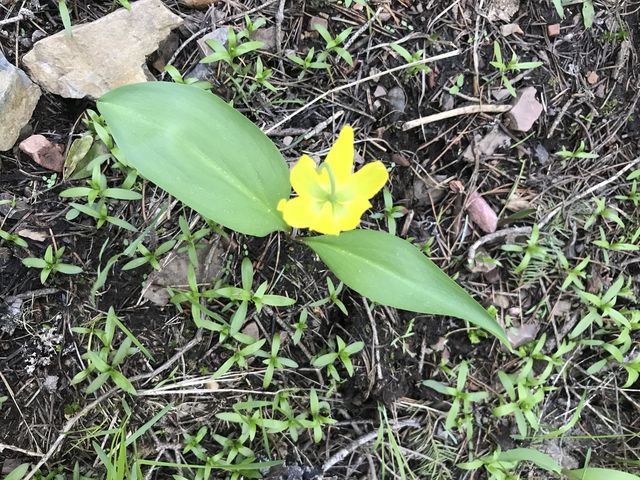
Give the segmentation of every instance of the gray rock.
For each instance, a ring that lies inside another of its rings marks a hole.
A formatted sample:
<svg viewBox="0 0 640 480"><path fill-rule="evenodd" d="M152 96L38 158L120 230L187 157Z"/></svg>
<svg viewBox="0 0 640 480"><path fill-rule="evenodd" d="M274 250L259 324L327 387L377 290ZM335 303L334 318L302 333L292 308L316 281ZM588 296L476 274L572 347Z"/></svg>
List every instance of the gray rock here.
<svg viewBox="0 0 640 480"><path fill-rule="evenodd" d="M540 143L539 143L535 146L534 151L534 158L538 161L543 165L546 164L550 156L548 151L545 147L545 146Z"/></svg>
<svg viewBox="0 0 640 480"><path fill-rule="evenodd" d="M166 38L172 30L182 23L182 19L166 8L160 0L141 0L131 4L131 11L122 8L91 23L73 27L73 35L69 36L63 31L37 42L32 50L24 56L23 61L34 81L50 92L69 98L97 98L112 89L126 84L144 82L152 78L145 65L146 57L157 49L160 42Z"/></svg>
<svg viewBox="0 0 640 480"><path fill-rule="evenodd" d="M18 139L21 130L30 120L41 94L40 89L27 76L24 72L8 62L0 52L0 151L5 151L11 149Z"/></svg>

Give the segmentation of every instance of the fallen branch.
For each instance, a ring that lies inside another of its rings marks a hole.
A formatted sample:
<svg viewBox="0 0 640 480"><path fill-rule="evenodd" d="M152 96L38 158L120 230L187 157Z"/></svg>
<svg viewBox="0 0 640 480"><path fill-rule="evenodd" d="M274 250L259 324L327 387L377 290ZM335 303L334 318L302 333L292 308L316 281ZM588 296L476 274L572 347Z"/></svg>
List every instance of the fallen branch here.
<svg viewBox="0 0 640 480"><path fill-rule="evenodd" d="M376 439L379 433L377 429L360 437L347 446L339 450L325 462L321 470L325 472L341 461L345 459L347 456L358 448ZM420 423L415 420L406 420L395 423L390 426L393 431L406 427L413 427L415 428L420 427Z"/></svg>
<svg viewBox="0 0 640 480"><path fill-rule="evenodd" d="M481 113L504 113L513 108L509 105L480 104L478 105L472 105L458 108L423 117L404 123L402 129L406 131L420 126L450 118L457 116Z"/></svg>

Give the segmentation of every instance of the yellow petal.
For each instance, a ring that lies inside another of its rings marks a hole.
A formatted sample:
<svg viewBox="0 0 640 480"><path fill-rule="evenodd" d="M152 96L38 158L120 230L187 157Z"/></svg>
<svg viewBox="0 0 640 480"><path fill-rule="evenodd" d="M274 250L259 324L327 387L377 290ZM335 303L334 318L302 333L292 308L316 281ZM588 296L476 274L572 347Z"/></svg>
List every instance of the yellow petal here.
<svg viewBox="0 0 640 480"><path fill-rule="evenodd" d="M323 204L319 214L310 225L309 228L319 233L331 235L338 235L340 231L338 223L334 217L333 205L328 201Z"/></svg>
<svg viewBox="0 0 640 480"><path fill-rule="evenodd" d="M354 160L354 135L353 128L347 125L343 127L336 141L327 156L325 162L330 165L338 185L347 182L353 170Z"/></svg>
<svg viewBox="0 0 640 480"><path fill-rule="evenodd" d="M349 181L349 189L353 194L354 198L359 198L370 199L384 186L388 179L388 173L383 163L378 161L367 164L354 174Z"/></svg>
<svg viewBox="0 0 640 480"><path fill-rule="evenodd" d="M297 228L310 228L312 224L316 221L321 212L322 204L318 202L311 196L299 196L289 200L281 200L277 208L282 212L284 221L290 226Z"/></svg>
<svg viewBox="0 0 640 480"><path fill-rule="evenodd" d="M303 155L293 167L290 173L290 181L293 188L298 195L319 196L322 192L320 184L322 180L316 170L317 166L313 159L306 155Z"/></svg>
<svg viewBox="0 0 640 480"><path fill-rule="evenodd" d="M337 221L337 225L340 231L347 231L355 229L359 225L361 218L365 211L369 209L372 205L367 199L360 198L346 204L337 206L335 210L335 220Z"/></svg>

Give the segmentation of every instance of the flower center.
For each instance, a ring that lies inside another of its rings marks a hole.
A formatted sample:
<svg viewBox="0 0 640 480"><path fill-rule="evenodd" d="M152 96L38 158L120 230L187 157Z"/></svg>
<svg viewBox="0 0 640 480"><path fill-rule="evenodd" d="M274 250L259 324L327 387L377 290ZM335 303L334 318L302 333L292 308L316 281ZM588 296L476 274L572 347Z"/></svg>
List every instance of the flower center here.
<svg viewBox="0 0 640 480"><path fill-rule="evenodd" d="M336 181L334 173L330 165L324 162L319 165L318 170L319 172L323 170L327 172L329 178L330 186L330 191L328 192L325 200L333 204L337 203Z"/></svg>

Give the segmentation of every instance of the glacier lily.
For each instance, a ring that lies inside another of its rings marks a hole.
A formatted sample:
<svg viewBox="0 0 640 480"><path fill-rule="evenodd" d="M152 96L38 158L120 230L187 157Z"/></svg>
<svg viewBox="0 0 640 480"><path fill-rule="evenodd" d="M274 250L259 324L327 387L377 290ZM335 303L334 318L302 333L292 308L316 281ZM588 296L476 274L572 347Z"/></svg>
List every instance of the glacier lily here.
<svg viewBox="0 0 640 480"><path fill-rule="evenodd" d="M277 208L283 215L284 220L290 227L305 228L324 234L337 235L342 231L352 230L357 227L364 212L372 206L369 200L384 186L388 179L388 174L382 162L378 161L368 163L354 174L354 133L352 127L345 126L323 163L319 165L309 156L303 155L290 171L290 182L297 195L294 199L281 199Z"/></svg>

